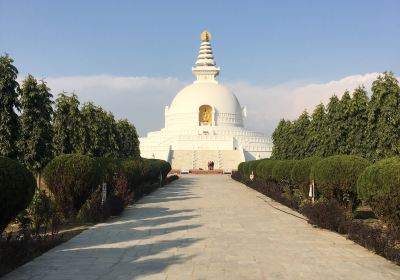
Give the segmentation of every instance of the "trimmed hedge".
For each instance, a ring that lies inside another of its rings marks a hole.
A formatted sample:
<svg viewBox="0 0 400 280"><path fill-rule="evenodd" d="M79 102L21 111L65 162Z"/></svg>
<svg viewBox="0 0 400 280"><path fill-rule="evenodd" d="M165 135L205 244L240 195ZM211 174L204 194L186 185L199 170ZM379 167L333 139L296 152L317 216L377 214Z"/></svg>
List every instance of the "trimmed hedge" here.
<svg viewBox="0 0 400 280"><path fill-rule="evenodd" d="M0 233L2 233L9 223L23 210L29 205L32 200L35 191L36 185L35 179L30 171L18 162L6 157L0 157Z"/></svg>
<svg viewBox="0 0 400 280"><path fill-rule="evenodd" d="M70 154L68 155L62 155L52 160L46 167L44 171L44 178L48 187L53 194L58 205L63 209L63 213L66 218L75 218L79 212L78 220L82 220L87 219L93 221L101 220L109 212L112 214L120 213L128 200L126 196L131 197L131 193L137 199L158 187L154 183L159 182L161 173L164 181L171 168L170 164L164 160L151 159L125 160L110 158L91 158L87 156L79 154ZM105 203L108 210L101 206L101 189L99 185L104 182L107 183L107 197L110 201ZM84 204L84 209L81 209Z"/></svg>
<svg viewBox="0 0 400 280"><path fill-rule="evenodd" d="M272 172L275 165L280 160L273 160L267 159L269 160L264 160L258 165L257 170L258 178L259 178L264 181L268 181L272 180Z"/></svg>
<svg viewBox="0 0 400 280"><path fill-rule="evenodd" d="M272 170L272 179L276 180L277 182L281 182L290 183L291 179L291 175L292 169L294 165L296 162L296 160L286 160L282 161L277 161L274 165L273 169Z"/></svg>
<svg viewBox="0 0 400 280"><path fill-rule="evenodd" d="M257 173L257 168L263 160L253 160L251 161L239 163L238 170L243 177L245 178L249 178L249 177L252 171L253 172L255 176Z"/></svg>
<svg viewBox="0 0 400 280"><path fill-rule="evenodd" d="M370 205L375 214L383 219L391 227L400 229L400 157L395 157L380 161L366 168L361 174L357 182L357 189L360 199Z"/></svg>
<svg viewBox="0 0 400 280"><path fill-rule="evenodd" d="M44 171L44 178L47 186L54 196L57 203L62 210L65 217L68 218L74 218L82 206L101 182L104 177L101 173L101 169L98 162L88 156L80 154L65 154L54 158L46 167Z"/></svg>
<svg viewBox="0 0 400 280"><path fill-rule="evenodd" d="M311 179L315 181L317 190L325 199L337 199L339 203L345 203L345 197L347 195L352 207L356 207L357 197L357 179L364 169L370 165L370 162L362 157L345 155L336 155L321 160L311 167Z"/></svg>
<svg viewBox="0 0 400 280"><path fill-rule="evenodd" d="M300 189L305 196L308 196L309 192L309 186L311 182L310 179L310 174L312 166L321 160L321 158L319 157L311 157L300 160L299 160L294 163L291 173L291 177L292 183Z"/></svg>

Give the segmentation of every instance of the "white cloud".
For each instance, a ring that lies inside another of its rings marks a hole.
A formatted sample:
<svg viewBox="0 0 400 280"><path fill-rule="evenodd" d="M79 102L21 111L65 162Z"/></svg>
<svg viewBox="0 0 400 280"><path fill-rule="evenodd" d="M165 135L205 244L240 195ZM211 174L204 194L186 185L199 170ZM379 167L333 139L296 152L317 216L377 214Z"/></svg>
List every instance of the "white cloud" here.
<svg viewBox="0 0 400 280"><path fill-rule="evenodd" d="M98 76L85 76L50 78L46 79L54 95L64 90L68 92L75 91L81 102L91 101L114 113L117 118L127 118L134 123L141 135L162 128L164 123L164 105L169 105L177 92L190 82L181 81L175 78L127 77L119 77L106 75ZM246 123L249 128L269 134L273 131L279 119L284 118L294 119L306 108L310 113L319 102L326 104L333 94L341 96L345 90L353 91L357 87L363 84L369 91L372 81L377 78L378 73L367 73L369 74L348 76L340 80L317 84L289 83L272 87L264 86L257 86L242 82L233 82L226 85L236 94L242 106L247 106L248 117Z"/></svg>

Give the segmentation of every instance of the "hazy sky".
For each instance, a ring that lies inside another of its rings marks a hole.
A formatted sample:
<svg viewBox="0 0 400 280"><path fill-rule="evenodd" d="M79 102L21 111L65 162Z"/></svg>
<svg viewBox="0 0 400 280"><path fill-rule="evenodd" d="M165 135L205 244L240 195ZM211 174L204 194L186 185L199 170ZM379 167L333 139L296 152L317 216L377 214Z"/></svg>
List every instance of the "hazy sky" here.
<svg viewBox="0 0 400 280"><path fill-rule="evenodd" d="M400 1L396 0L294 1L122 1L82 1L0 0L0 53L9 53L14 59L22 80L28 73L47 80L55 96L60 90L75 91L82 101L92 100L112 112L119 118L127 118L135 124L142 135L163 126L164 106L169 104L177 91L192 81L191 68L194 64L200 44L199 36L202 30L207 29L213 34L212 44L217 63L221 68L219 81L234 91L243 106L247 106L249 117L247 122L249 127L269 134L281 117L292 118L306 108L311 110L315 104L326 101L332 93L341 95L345 89L351 90L362 82L368 87L379 72L390 70L400 74Z"/></svg>

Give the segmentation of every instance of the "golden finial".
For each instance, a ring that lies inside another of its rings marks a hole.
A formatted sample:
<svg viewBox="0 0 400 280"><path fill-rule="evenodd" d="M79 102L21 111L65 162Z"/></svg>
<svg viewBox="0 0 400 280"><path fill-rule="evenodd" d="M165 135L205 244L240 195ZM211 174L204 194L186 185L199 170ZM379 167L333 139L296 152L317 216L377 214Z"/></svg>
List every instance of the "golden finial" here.
<svg viewBox="0 0 400 280"><path fill-rule="evenodd" d="M206 30L202 32L201 35L201 41L204 42L209 42L211 39L211 34Z"/></svg>

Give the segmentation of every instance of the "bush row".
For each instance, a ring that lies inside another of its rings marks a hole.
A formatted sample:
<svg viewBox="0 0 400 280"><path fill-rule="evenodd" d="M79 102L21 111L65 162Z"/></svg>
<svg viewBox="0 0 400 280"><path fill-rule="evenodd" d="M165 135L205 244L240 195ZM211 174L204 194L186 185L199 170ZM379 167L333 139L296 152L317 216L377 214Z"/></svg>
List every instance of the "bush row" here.
<svg viewBox="0 0 400 280"><path fill-rule="evenodd" d="M130 199L137 199L157 188L160 184L154 184L156 181L162 184L171 168L169 163L161 160L153 159L124 160L109 158L92 158L88 156L79 154L68 154L59 156L52 160L46 167L44 171L44 177L46 185L53 194L57 203L63 209L63 213L66 218L72 218L76 217L81 220L88 220L96 222L103 219L103 216L120 214ZM102 190L101 186L102 182L107 184L107 199L104 211L100 210L104 208L101 204Z"/></svg>
<svg viewBox="0 0 400 280"><path fill-rule="evenodd" d="M0 235L6 227L22 210L27 209L25 214L21 214L21 218L30 217L27 213L43 213L38 216L48 215L43 207L47 209L55 208L62 213L62 217L68 220L74 219L97 222L110 215L120 214L128 202L133 199L137 199L150 192L165 182L171 167L168 162L155 159L124 160L109 158L92 158L86 155L78 154L64 154L53 159L46 167L43 173L44 180L55 206L51 206L49 201L44 200L46 193L37 192L35 200L31 203L36 187L36 183L32 173L16 161L0 156ZM107 202L102 206L102 183L107 183ZM34 218L31 222L40 226L41 222Z"/></svg>
<svg viewBox="0 0 400 280"><path fill-rule="evenodd" d="M359 244L390 260L400 264L400 249L398 245L400 240L400 158L391 158L372 164L359 157L345 156L335 156L324 159L318 158L308 158L296 161L272 160L260 160L241 164L240 169L232 174L232 178L243 182L248 186L301 213L306 217L310 223L345 235L350 239ZM375 214L385 221L388 227L372 225L353 218L357 212L351 213L347 210L353 209L359 199L370 205ZM316 185L319 199L313 204L307 199L310 183L314 180ZM252 171L255 176L254 181L249 178Z"/></svg>
<svg viewBox="0 0 400 280"><path fill-rule="evenodd" d="M277 160L265 159L241 163L238 168L238 175L242 181L248 181L252 172L256 180L267 184L269 188L282 193L292 195L300 205L308 195L311 182L315 184L316 199L335 200L341 205L353 210L362 201L371 206L374 213L387 223L391 227L400 228L400 158L396 157L383 160L373 164L362 157L346 155L337 155L325 158L312 157L301 160Z"/></svg>

